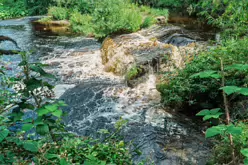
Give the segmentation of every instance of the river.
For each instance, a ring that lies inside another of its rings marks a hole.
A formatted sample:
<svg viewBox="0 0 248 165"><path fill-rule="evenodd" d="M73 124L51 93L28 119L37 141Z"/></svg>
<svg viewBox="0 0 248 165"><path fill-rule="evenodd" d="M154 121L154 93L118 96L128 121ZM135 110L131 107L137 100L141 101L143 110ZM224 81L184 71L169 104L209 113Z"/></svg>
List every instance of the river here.
<svg viewBox="0 0 248 165"><path fill-rule="evenodd" d="M194 123L190 119L183 115L166 112L160 104L160 95L156 89L155 76L151 71L147 80L134 88L127 87L123 77L113 75L104 71L100 55L101 44L93 38L88 38L80 36L59 35L44 31L37 31L31 22L40 17L25 17L27 18L0 21L0 35L8 36L15 40L20 48L24 50L34 50L30 58L33 61L37 61L48 64L47 71L54 74L57 78L55 82L55 97L65 101L68 105L64 110L69 113L65 120L68 130L82 136L87 136L98 137L97 130L103 129L113 130L115 122L121 118L129 120L127 125L121 133L124 137L125 141L132 141L142 152L141 156L133 154L133 158L136 163L145 159L152 164L152 162L156 165L205 164L207 160L209 151L208 143L204 138L204 136ZM11 74L15 74L15 70L18 69L17 65L20 60L20 55L4 56L0 58L0 65L4 65L12 68ZM10 42L1 42L0 47L7 49L15 49L15 45Z"/></svg>

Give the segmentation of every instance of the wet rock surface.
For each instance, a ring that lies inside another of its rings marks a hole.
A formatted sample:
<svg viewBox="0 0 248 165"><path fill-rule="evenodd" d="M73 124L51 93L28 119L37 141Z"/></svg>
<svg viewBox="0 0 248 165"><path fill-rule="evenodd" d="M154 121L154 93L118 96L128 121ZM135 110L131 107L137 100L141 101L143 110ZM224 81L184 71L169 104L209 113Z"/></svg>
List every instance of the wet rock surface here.
<svg viewBox="0 0 248 165"><path fill-rule="evenodd" d="M128 142L133 141L133 144L142 152L141 156L134 154L134 161L137 163L143 160L148 160L147 164L165 165L194 164L205 164L209 150L208 149L208 144L200 133L192 128L195 127L185 116L175 115L175 116L165 112L159 105L159 99L149 98L149 93L143 93L143 98L139 98L141 94L136 91L127 88L120 84L115 84L102 80L105 83L93 82L83 83L65 92L61 99L65 101L69 106L65 109L69 114L66 120L68 127L68 129L80 135L98 137L96 131L96 130L105 129L112 130L115 122L121 117L128 120L128 124L122 132L125 141ZM180 121L182 118L184 122Z"/></svg>
<svg viewBox="0 0 248 165"><path fill-rule="evenodd" d="M143 160L147 160L147 164L166 165L191 164L205 164L209 151L208 144L205 140L203 135L191 121L184 116L167 112L160 104L160 95L156 89L156 77L153 72L148 72L147 79L133 88L126 87L123 77L114 75L112 72L105 72L106 68L100 49L102 44L91 38L67 36L59 36L55 34L34 30L29 18L20 20L0 21L0 35L5 35L14 39L22 49L26 50L35 49L36 51L31 58L31 60L49 64L47 71L56 75L57 79L54 83L56 85L55 90L56 97L65 101L69 105L64 110L68 112L68 116L65 119L69 130L80 135L97 137L96 131L104 127L112 131L114 123L121 117L129 121L127 127L122 131L125 141L133 141L143 154L139 156L135 154L133 156L135 163ZM157 49L161 46L154 47L131 50L136 55L135 58L130 60L139 60L144 66L147 58L137 55L153 53L154 57L161 55ZM156 31L151 35L152 31L146 30L129 38L126 43L142 39L144 43L157 44L152 40L147 36L154 36L155 33L162 35ZM0 65L7 65L12 67L14 71L17 67L16 64L20 61L20 57L17 55L13 56L2 56ZM164 44L160 51L164 51L180 52L184 47L182 49L170 44ZM179 61L180 55L174 57L175 61ZM155 58L149 56L150 60ZM5 46L10 46L4 42ZM190 48L195 45L189 45Z"/></svg>
<svg viewBox="0 0 248 165"><path fill-rule="evenodd" d="M144 73L164 71L172 70L176 68L182 68L188 60L198 52L205 49L207 41L200 36L194 33L177 26L160 26L156 25L150 28L142 30L136 33L122 35L106 38L103 43L101 49L101 56L105 71L113 73L117 75L128 75L129 70L130 70L134 67L142 68ZM141 82L140 80L144 80L145 78L137 76L135 80L131 80L127 79L129 86L134 86ZM140 74L140 76L145 76L148 74Z"/></svg>

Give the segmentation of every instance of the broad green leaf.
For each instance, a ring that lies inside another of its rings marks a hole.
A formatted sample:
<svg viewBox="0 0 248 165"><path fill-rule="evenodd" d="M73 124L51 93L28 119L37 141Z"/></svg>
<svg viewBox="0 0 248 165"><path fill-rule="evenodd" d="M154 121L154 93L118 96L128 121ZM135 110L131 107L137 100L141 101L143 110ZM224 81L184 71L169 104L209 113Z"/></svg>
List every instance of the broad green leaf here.
<svg viewBox="0 0 248 165"><path fill-rule="evenodd" d="M227 132L233 135L241 135L242 133L242 128L240 127L236 127L233 125L231 125L227 127Z"/></svg>
<svg viewBox="0 0 248 165"><path fill-rule="evenodd" d="M228 69L233 69L241 71L248 70L248 64L236 64L229 66L225 67L225 69L230 70Z"/></svg>
<svg viewBox="0 0 248 165"><path fill-rule="evenodd" d="M192 78L198 78L196 77L203 78L213 78L217 79L221 78L221 75L218 74L217 71L209 70L210 71L205 71L194 74L191 76L189 77Z"/></svg>
<svg viewBox="0 0 248 165"><path fill-rule="evenodd" d="M85 160L84 165L99 165L99 160Z"/></svg>
<svg viewBox="0 0 248 165"><path fill-rule="evenodd" d="M38 152L39 151L38 144L37 142L33 141L25 141L23 145L24 149L26 149L28 151L34 152Z"/></svg>
<svg viewBox="0 0 248 165"><path fill-rule="evenodd" d="M241 150L241 152L244 156L248 158L248 148L245 148Z"/></svg>
<svg viewBox="0 0 248 165"><path fill-rule="evenodd" d="M60 165L71 165L65 160L67 159L64 158L60 159Z"/></svg>
<svg viewBox="0 0 248 165"><path fill-rule="evenodd" d="M208 110L206 109L201 111L195 115L198 116L204 116L203 119L205 121L212 118L220 118L218 117L224 113L218 111L222 110L219 108L214 108L216 109Z"/></svg>
<svg viewBox="0 0 248 165"><path fill-rule="evenodd" d="M213 115L218 113L221 109L219 108L214 108L216 109L212 109L209 111L211 112L209 113Z"/></svg>
<svg viewBox="0 0 248 165"><path fill-rule="evenodd" d="M223 90L227 95L228 95L239 92L239 91L242 89L236 86L226 86L219 89Z"/></svg>
<svg viewBox="0 0 248 165"><path fill-rule="evenodd" d="M52 114L57 117L60 118L62 114L62 111L58 109L59 110L54 111Z"/></svg>
<svg viewBox="0 0 248 165"><path fill-rule="evenodd" d="M58 105L56 104L51 104L53 105L48 105L44 107L49 110L51 111L49 112L53 112L58 109Z"/></svg>
<svg viewBox="0 0 248 165"><path fill-rule="evenodd" d="M0 131L0 143L8 136L9 132L9 130L7 129L3 129L5 130Z"/></svg>
<svg viewBox="0 0 248 165"><path fill-rule="evenodd" d="M44 157L50 160L50 159L59 158L59 155L55 154L51 154L47 153L47 155L46 153Z"/></svg>
<svg viewBox="0 0 248 165"><path fill-rule="evenodd" d="M207 129L206 132L205 137L208 138L221 134L222 132L226 130L226 126L224 125L217 125L219 126L214 126L212 127Z"/></svg>
<svg viewBox="0 0 248 165"><path fill-rule="evenodd" d="M40 124L36 126L36 132L41 135L45 135L49 133L49 128L47 124Z"/></svg>
<svg viewBox="0 0 248 165"><path fill-rule="evenodd" d="M204 116L203 120L205 121L210 119L213 118L217 119L221 116L220 115L224 114L221 112L219 112L213 115L208 115Z"/></svg>
<svg viewBox="0 0 248 165"><path fill-rule="evenodd" d="M241 94L245 96L248 96L248 88L240 88L242 89L238 92Z"/></svg>
<svg viewBox="0 0 248 165"><path fill-rule="evenodd" d="M205 110L201 110L198 114L197 112L196 116L203 116L211 114L209 113L211 112L207 109L203 109Z"/></svg>
<svg viewBox="0 0 248 165"><path fill-rule="evenodd" d="M38 117L34 122L35 125L44 124L42 117Z"/></svg>
<svg viewBox="0 0 248 165"><path fill-rule="evenodd" d="M31 130L34 126L33 124L25 124L22 126L22 130L26 132L27 131Z"/></svg>
<svg viewBox="0 0 248 165"><path fill-rule="evenodd" d="M37 114L38 112L38 116L42 116L47 114L51 112L50 110L45 108L40 108L42 109L38 109Z"/></svg>
<svg viewBox="0 0 248 165"><path fill-rule="evenodd" d="M245 158L244 163L244 165L248 165L248 158Z"/></svg>

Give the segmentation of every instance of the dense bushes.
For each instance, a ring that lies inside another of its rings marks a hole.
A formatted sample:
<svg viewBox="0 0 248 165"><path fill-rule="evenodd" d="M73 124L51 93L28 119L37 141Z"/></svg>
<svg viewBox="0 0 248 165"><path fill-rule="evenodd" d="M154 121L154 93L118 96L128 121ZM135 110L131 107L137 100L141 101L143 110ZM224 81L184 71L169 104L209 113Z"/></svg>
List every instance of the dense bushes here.
<svg viewBox="0 0 248 165"><path fill-rule="evenodd" d="M197 0L132 0L133 2L138 4L140 5L144 5L160 8L169 8L171 10L178 10L185 9L189 6L193 4L194 6Z"/></svg>
<svg viewBox="0 0 248 165"><path fill-rule="evenodd" d="M20 17L25 16L29 13L26 11L26 7L24 1L20 1L14 2L14 0L8 0L10 1L4 0L0 1L0 20L2 19L6 19L16 17Z"/></svg>
<svg viewBox="0 0 248 165"><path fill-rule="evenodd" d="M53 16L51 17L55 20L65 20L69 18L69 12L66 8L58 7L51 7L50 9L49 7L48 14L48 15Z"/></svg>
<svg viewBox="0 0 248 165"><path fill-rule="evenodd" d="M94 21L95 29L95 33L96 37L100 38L110 34L113 33L121 31L128 32L130 32L137 31L140 27L142 23L142 18L141 14L138 10L137 6L130 4L126 1L120 0L104 0L96 2L94 12L93 10L92 14Z"/></svg>
<svg viewBox="0 0 248 165"><path fill-rule="evenodd" d="M95 1L61 1L57 1L57 7L50 7L49 11L49 15L51 15L56 19L66 19L67 15L69 15L69 19L71 24L71 28L74 32L81 33L85 35L93 35L97 38L103 38L110 34L117 33L126 33L133 32L138 30L142 27L146 27L150 26L156 22L155 17L159 15L164 15L167 19L168 15L168 10L154 9L149 8L144 6L139 8L137 5L133 4L126 0L97 0ZM143 14L146 17L143 21ZM77 6L85 6L81 8Z"/></svg>
<svg viewBox="0 0 248 165"><path fill-rule="evenodd" d="M71 12L70 18L70 22L72 25L72 27L71 27L73 31L77 33L81 33L88 36L94 34L94 25L92 23L92 16L91 16L87 14L82 15L80 12L76 11L75 10L72 14Z"/></svg>
<svg viewBox="0 0 248 165"><path fill-rule="evenodd" d="M219 1L205 0L201 0L197 5L197 11L200 11L198 15L202 16L207 19L209 23L219 27L224 30L225 34L225 36L239 37L245 35L247 35L248 31L248 1L246 0L229 0Z"/></svg>
<svg viewBox="0 0 248 165"><path fill-rule="evenodd" d="M223 102L220 96L220 91L218 90L220 86L220 79L207 79L191 78L192 75L203 71L220 71L220 58L224 59L224 65L227 66L237 63L239 64L243 64L247 63L248 59L248 48L247 50L248 39L247 38L237 41L228 41L223 45L197 56L193 61L186 65L184 69L175 71L171 73L166 73L164 83L158 85L158 90L161 92L163 104L171 106L191 107L188 111L194 107L198 110L205 108L210 108L219 107L217 106ZM237 72L233 71L229 71L226 76L226 85L231 86L247 86L248 77L247 71L241 71Z"/></svg>
<svg viewBox="0 0 248 165"><path fill-rule="evenodd" d="M54 4L53 0L37 0L39 1L31 0L0 0L0 19L7 19L12 18L21 17L29 15L37 15L46 14L47 12L48 6Z"/></svg>

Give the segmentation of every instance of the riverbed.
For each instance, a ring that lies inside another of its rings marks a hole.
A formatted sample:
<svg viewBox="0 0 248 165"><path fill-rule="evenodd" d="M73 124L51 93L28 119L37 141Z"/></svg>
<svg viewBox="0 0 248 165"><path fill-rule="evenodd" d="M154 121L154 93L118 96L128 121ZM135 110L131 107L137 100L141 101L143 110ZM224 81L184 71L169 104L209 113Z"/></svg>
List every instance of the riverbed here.
<svg viewBox="0 0 248 165"><path fill-rule="evenodd" d="M64 35L53 33L35 28L32 22L40 17L27 17L25 18L0 21L0 35L8 36L15 40L21 49L27 51L33 51L30 56L30 61L37 61L50 65L45 69L56 76L56 81L52 82L55 86L55 97L65 101L68 105L64 110L68 112L68 116L64 119L68 130L81 136L86 136L99 137L98 130L103 129L113 130L115 122L121 118L128 120L128 123L121 133L126 141L133 141L136 147L141 150L142 155L133 154L133 158L136 163L143 160L148 160L148 164L163 165L196 164L202 165L206 163L209 151L208 143L205 139L203 134L191 120L185 116L167 111L160 104L160 95L156 89L156 73L150 72L146 81L133 88L127 87L124 77L105 72L102 64L100 49L102 44L95 39L74 35ZM15 74L15 70L19 68L17 65L21 60L19 55L4 56L0 57L0 65L4 65L12 68L9 74ZM0 44L0 48L11 49L16 49L14 44L8 41Z"/></svg>

